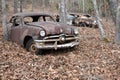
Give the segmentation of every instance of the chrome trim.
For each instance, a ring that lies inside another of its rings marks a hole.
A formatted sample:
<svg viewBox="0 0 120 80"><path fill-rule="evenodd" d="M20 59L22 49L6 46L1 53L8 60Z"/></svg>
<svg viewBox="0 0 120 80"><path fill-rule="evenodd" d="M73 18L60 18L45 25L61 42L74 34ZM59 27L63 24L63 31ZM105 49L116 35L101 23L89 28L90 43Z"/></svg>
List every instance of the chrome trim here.
<svg viewBox="0 0 120 80"><path fill-rule="evenodd" d="M33 40L38 43L51 42L56 41L60 41L60 39L50 39L46 40ZM71 40L75 40L80 38L78 37L72 37L70 38L65 38L66 41Z"/></svg>
<svg viewBox="0 0 120 80"><path fill-rule="evenodd" d="M41 49L55 49L55 50L59 48L63 48L72 47L79 45L79 40L78 42L79 37L77 36L68 36L70 35L66 36L65 37L65 42L64 42L60 44L57 43L61 41L60 37L62 36L60 35L56 35L58 36L52 36L46 37L42 40L34 40L36 45L36 48ZM68 43L66 43L66 41L71 41ZM48 41L48 45L47 43ZM50 38L50 39L49 40L49 38ZM52 38L53 38L53 39L52 40ZM55 40L55 38L56 38L56 39Z"/></svg>
<svg viewBox="0 0 120 80"><path fill-rule="evenodd" d="M78 41L74 41L70 43L60 44L58 46L57 41L53 44L55 45L47 45L36 43L36 48L41 49L55 49L56 50L60 48L64 48L73 47L79 45L79 42Z"/></svg>
<svg viewBox="0 0 120 80"><path fill-rule="evenodd" d="M62 35L63 35L65 34L63 34L59 35L49 36L42 38L45 39L54 38L58 38ZM64 36L67 37L72 37L70 36L74 37L74 35L66 35Z"/></svg>

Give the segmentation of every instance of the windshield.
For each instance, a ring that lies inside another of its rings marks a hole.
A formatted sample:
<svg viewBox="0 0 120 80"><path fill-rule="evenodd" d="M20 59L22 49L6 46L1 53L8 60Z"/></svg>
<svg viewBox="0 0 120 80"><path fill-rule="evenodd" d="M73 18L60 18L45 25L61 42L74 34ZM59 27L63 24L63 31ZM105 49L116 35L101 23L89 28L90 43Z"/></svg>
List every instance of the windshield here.
<svg viewBox="0 0 120 80"><path fill-rule="evenodd" d="M30 16L24 17L24 20L23 18L25 25L26 23L39 22L45 22L50 21L54 22L54 19L50 16L42 15L44 16Z"/></svg>

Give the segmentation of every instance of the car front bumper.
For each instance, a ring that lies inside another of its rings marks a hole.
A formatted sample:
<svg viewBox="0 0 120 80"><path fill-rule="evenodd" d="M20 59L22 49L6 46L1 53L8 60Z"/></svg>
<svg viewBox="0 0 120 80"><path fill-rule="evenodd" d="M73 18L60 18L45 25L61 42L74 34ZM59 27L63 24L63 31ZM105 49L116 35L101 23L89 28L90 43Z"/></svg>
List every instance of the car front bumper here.
<svg viewBox="0 0 120 80"><path fill-rule="evenodd" d="M73 47L79 45L78 37L73 37L75 38L70 38L66 39L66 41L63 43L59 44L60 39L59 41L59 39L49 40L34 40L36 45L35 45L37 49L55 49L56 50L62 48L66 48ZM67 40L72 40L73 40L73 41L66 43ZM49 44L48 44L45 42L49 42ZM52 43L51 44L51 42L52 42Z"/></svg>

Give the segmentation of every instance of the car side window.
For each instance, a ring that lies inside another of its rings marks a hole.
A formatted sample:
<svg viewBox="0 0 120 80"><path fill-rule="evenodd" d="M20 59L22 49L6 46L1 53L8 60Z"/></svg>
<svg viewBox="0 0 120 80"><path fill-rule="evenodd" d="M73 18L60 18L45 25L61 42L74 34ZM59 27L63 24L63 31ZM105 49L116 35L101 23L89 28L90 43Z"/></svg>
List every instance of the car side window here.
<svg viewBox="0 0 120 80"><path fill-rule="evenodd" d="M12 25L14 26L19 26L21 24L21 20L20 17L14 17L9 21L14 24Z"/></svg>
<svg viewBox="0 0 120 80"><path fill-rule="evenodd" d="M51 17L46 16L45 19L45 21L53 21L51 18Z"/></svg>
<svg viewBox="0 0 120 80"><path fill-rule="evenodd" d="M21 19L18 17L14 19L14 22L15 26L19 26L21 23Z"/></svg>
<svg viewBox="0 0 120 80"><path fill-rule="evenodd" d="M38 20L39 22L44 21L43 18L43 16L40 16Z"/></svg>
<svg viewBox="0 0 120 80"><path fill-rule="evenodd" d="M33 21L32 17L26 17L23 19L24 23L25 24L33 22Z"/></svg>
<svg viewBox="0 0 120 80"><path fill-rule="evenodd" d="M54 21L51 17L47 16L40 16L38 20L39 22L44 21Z"/></svg>

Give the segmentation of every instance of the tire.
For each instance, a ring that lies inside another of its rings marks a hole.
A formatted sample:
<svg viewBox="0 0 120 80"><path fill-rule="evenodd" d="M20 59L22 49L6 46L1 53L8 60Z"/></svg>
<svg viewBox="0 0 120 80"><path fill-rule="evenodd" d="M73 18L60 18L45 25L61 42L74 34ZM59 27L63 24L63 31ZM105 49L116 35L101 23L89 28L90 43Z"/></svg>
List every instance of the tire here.
<svg viewBox="0 0 120 80"><path fill-rule="evenodd" d="M35 53L37 55L42 55L43 53L43 51L39 49L37 49Z"/></svg>
<svg viewBox="0 0 120 80"><path fill-rule="evenodd" d="M42 51L41 50L36 48L35 45L35 43L33 39L31 39L27 42L26 46L26 50L32 53L38 54L42 54Z"/></svg>
<svg viewBox="0 0 120 80"><path fill-rule="evenodd" d="M86 23L82 22L81 22L78 24L82 27L86 27Z"/></svg>

